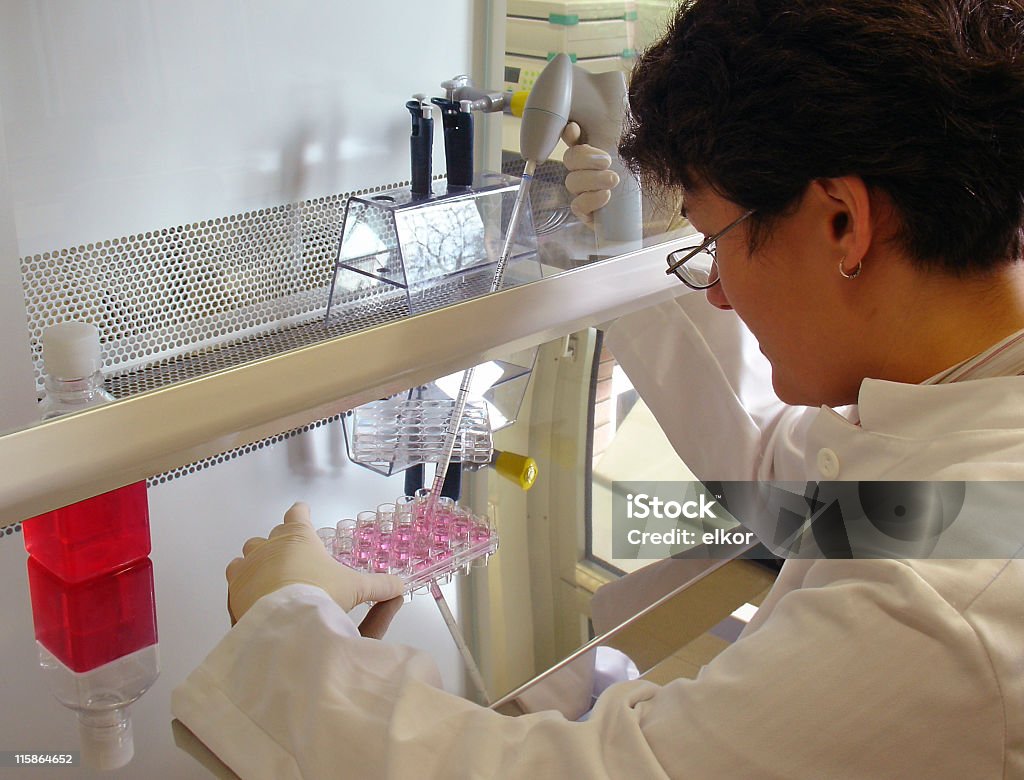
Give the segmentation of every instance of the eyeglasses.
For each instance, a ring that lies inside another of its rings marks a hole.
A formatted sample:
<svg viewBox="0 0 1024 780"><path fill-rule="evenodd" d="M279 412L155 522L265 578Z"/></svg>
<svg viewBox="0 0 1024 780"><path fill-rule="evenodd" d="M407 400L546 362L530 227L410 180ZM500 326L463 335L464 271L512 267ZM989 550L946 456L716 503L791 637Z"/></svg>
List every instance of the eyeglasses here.
<svg viewBox="0 0 1024 780"><path fill-rule="evenodd" d="M665 274L673 274L688 287L695 290L705 290L717 284L720 279L718 270L716 242L756 212L752 209L747 211L720 231L705 238L701 244L695 247L685 247L671 252L667 257L668 268ZM710 256L710 262L690 262L702 255Z"/></svg>

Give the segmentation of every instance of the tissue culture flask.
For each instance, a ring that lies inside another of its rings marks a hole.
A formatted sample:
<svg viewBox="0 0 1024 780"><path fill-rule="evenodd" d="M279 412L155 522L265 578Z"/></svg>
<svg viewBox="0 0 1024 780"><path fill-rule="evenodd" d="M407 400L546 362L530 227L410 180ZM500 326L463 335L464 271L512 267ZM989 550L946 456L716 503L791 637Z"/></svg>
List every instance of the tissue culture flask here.
<svg viewBox="0 0 1024 780"><path fill-rule="evenodd" d="M141 481L29 519L23 522L25 547L30 555L59 577L68 582L79 582L123 567L148 555L151 549L148 506L145 481Z"/></svg>
<svg viewBox="0 0 1024 780"><path fill-rule="evenodd" d="M73 672L85 672L157 642L157 630L152 562L147 558L113 573L99 576L84 582L70 583L56 576L33 558L29 558L27 565L36 640Z"/></svg>

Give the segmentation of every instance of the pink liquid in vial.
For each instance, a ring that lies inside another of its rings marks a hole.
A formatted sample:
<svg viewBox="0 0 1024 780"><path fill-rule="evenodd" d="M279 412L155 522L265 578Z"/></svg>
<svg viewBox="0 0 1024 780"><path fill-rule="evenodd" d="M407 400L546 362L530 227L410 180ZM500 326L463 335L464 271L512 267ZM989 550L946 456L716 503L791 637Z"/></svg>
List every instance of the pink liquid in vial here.
<svg viewBox="0 0 1024 780"><path fill-rule="evenodd" d="M390 560L388 554L378 553L374 557L372 567L373 571L377 573L387 573L389 570L389 566Z"/></svg>
<svg viewBox="0 0 1024 780"><path fill-rule="evenodd" d="M436 562L449 556L449 549L447 545L436 544L430 548L430 557L432 561Z"/></svg>
<svg viewBox="0 0 1024 780"><path fill-rule="evenodd" d="M412 548L414 557L419 558L425 558L429 556L429 545L424 537L420 537L415 540Z"/></svg>
<svg viewBox="0 0 1024 780"><path fill-rule="evenodd" d="M372 545L375 544L377 536L377 531L375 527L360 527L355 530L354 537L356 544Z"/></svg>
<svg viewBox="0 0 1024 780"><path fill-rule="evenodd" d="M434 545L447 547L451 539L451 535L447 528L435 528L432 535L432 541Z"/></svg>
<svg viewBox="0 0 1024 780"><path fill-rule="evenodd" d="M392 549L392 560L398 567L402 567L409 562L411 555L411 550L408 544L396 542Z"/></svg>
<svg viewBox="0 0 1024 780"><path fill-rule="evenodd" d="M432 571L430 578L449 578L456 567L455 555L465 555L471 543L483 542L489 548L474 551L473 558L490 554L498 542L485 517L475 518L466 508L457 506L449 499L439 499L431 512L425 497L408 510L406 497L401 497L395 502L403 507L401 512L387 510L388 504L383 504L376 510L360 512L355 521L344 521L346 534L331 534L329 529L324 529L325 546L333 539L337 560L356 569L369 572L388 572L406 578L407 586L416 587L426 580L413 580L427 570ZM342 556L342 546L350 545L352 553ZM468 562L460 559L458 569L468 570ZM347 537L350 523L354 523L350 543Z"/></svg>
<svg viewBox="0 0 1024 780"><path fill-rule="evenodd" d="M401 542L407 543L412 541L415 536L414 530L410 527L403 527L395 530L394 535L396 543Z"/></svg>

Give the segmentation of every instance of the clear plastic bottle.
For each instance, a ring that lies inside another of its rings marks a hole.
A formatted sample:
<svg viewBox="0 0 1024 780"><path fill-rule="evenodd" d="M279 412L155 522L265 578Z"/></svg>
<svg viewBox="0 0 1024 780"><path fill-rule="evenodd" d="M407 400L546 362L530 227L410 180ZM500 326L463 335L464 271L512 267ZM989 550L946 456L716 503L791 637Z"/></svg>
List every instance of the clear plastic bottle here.
<svg viewBox="0 0 1024 780"><path fill-rule="evenodd" d="M109 770L125 766L134 756L133 731L129 708L156 680L158 673L157 645L153 645L121 657L102 666L84 673L73 672L40 644L39 651L40 665L48 675L54 695L61 704L77 712L83 762L94 769Z"/></svg>
<svg viewBox="0 0 1024 780"><path fill-rule="evenodd" d="M149 515L145 481L141 481L29 519L23 525L25 545L30 555L67 582L77 582L112 571L146 557L150 551ZM96 406L114 400L103 386L99 332L94 326L80 322L66 322L48 328L43 335L46 394L40 406L44 420Z"/></svg>
<svg viewBox="0 0 1024 780"><path fill-rule="evenodd" d="M159 673L152 565L147 556L151 549L146 482L141 481L23 521L23 535L29 556L28 573L39 661L57 700L77 713L83 761L96 769L114 769L128 764L134 753L129 706L153 684ZM49 327L42 337L46 393L40 408L44 421L115 400L103 387L99 331L86 323L70 322Z"/></svg>
<svg viewBox="0 0 1024 780"><path fill-rule="evenodd" d="M115 400L103 386L101 351L99 333L96 327L82 322L65 322L47 328L42 337L45 376L44 383L46 394L40 405L41 417L45 420Z"/></svg>
<svg viewBox="0 0 1024 780"><path fill-rule="evenodd" d="M83 762L96 769L112 769L128 764L134 753L130 706L153 685L159 674L158 647L152 563L147 558L118 571L78 583L66 583L30 557L28 564L29 584L40 665L57 700L77 714Z"/></svg>

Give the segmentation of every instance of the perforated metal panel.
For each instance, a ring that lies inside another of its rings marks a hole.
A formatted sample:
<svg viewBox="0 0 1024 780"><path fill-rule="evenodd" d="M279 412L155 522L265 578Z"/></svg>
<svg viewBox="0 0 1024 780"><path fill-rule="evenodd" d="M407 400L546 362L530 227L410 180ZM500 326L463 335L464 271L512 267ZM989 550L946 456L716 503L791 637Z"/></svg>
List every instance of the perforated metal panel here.
<svg viewBox="0 0 1024 780"><path fill-rule="evenodd" d="M219 346L218 367L228 360L238 362L267 354L258 346L251 354L235 349L223 354L225 343L236 344L244 338L259 339L308 317L322 307L345 202L350 193L333 196L172 227L24 257L21 264L38 388L42 388L41 335L46 327L69 318L90 322L99 328L104 342L105 372L111 379L153 363L156 376L143 382L115 383L115 395L139 391L195 375L188 367L180 377L172 366L185 355L189 363L204 347Z"/></svg>
<svg viewBox="0 0 1024 780"><path fill-rule="evenodd" d="M408 315L407 305L400 296L383 306L380 301L345 300L345 314L323 329L316 316L324 307L345 205L349 196L381 192L398 184L289 204L60 249L20 258L37 386L42 389L41 334L46 327L72 318L97 325L104 344L104 371L113 394L122 397ZM431 308L486 291L490 278L457 280L429 291ZM534 184L535 203L565 202L561 165L551 163L540 170ZM521 172L521 160L502 166L510 173Z"/></svg>
<svg viewBox="0 0 1024 780"><path fill-rule="evenodd" d="M352 295L325 326L322 319L346 202L353 195L367 195L404 185L400 183L169 227L28 256L20 259L37 387L42 390L41 334L46 327L67 320L87 321L99 327L104 347L104 371L108 388L118 399L408 316L408 300L402 295L387 298ZM425 292L430 302L417 309L435 308L487 292L491 278L486 274L454 278ZM561 184L564 170L556 163L540 179L542 191L565 194ZM154 479L161 481L196 470L191 465ZM522 161L513 161L503 167L507 173L521 172ZM199 462L203 467L219 461L214 458Z"/></svg>

